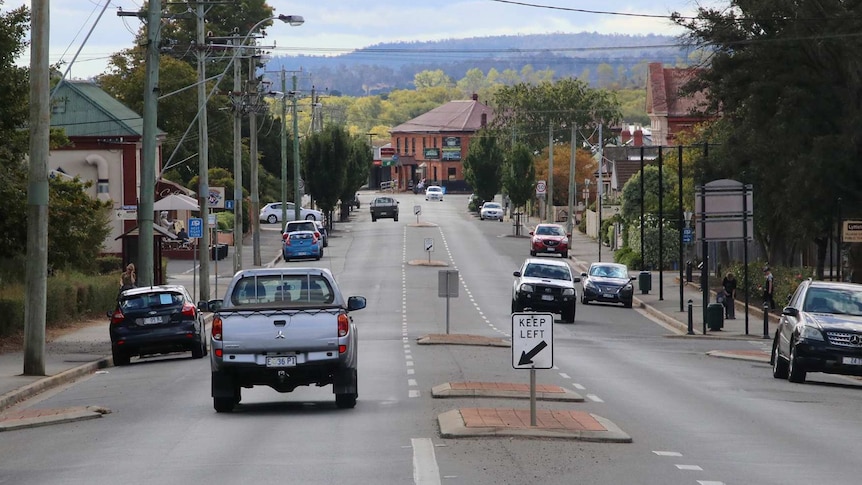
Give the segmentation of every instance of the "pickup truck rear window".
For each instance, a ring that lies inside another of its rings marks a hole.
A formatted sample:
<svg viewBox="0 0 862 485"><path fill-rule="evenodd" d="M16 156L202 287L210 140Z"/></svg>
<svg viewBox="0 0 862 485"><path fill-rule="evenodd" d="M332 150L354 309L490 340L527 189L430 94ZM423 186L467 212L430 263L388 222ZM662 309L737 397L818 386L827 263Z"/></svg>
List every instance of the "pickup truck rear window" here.
<svg viewBox="0 0 862 485"><path fill-rule="evenodd" d="M268 275L243 278L235 285L231 297L232 305L237 307L266 305L271 306L287 306L333 304L334 298L334 292L326 278L319 275Z"/></svg>

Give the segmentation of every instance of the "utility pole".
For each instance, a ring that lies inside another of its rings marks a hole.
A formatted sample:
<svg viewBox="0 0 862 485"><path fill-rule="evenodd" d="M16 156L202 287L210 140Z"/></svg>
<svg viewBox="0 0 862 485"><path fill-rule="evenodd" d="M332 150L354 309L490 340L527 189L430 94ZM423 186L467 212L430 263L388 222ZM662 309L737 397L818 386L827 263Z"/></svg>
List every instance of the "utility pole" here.
<svg viewBox="0 0 862 485"><path fill-rule="evenodd" d="M569 172L568 205L567 230L567 234L572 234L573 230L574 216L574 201L576 188L575 183L576 154L577 146L577 134L576 132L577 124L573 122L571 134L571 152Z"/></svg>
<svg viewBox="0 0 862 485"><path fill-rule="evenodd" d="M249 75L247 87L248 99L250 148L250 194L251 198L250 219L252 230L253 252L253 266L261 266L260 229L260 224L258 215L259 211L258 158L257 113L259 103L256 73L257 52L254 48L249 58Z"/></svg>
<svg viewBox="0 0 862 485"><path fill-rule="evenodd" d="M234 272L240 271L242 267L243 229L243 201L242 180L241 119L244 103L243 94L241 90L241 63L237 59L234 63L233 96L234 119L233 136L234 188L234 244L235 248L234 257ZM240 49L240 38L237 33L233 38L234 49ZM242 56L242 49L235 54L240 60Z"/></svg>
<svg viewBox="0 0 862 485"><path fill-rule="evenodd" d="M50 94L49 48L50 17L49 0L31 0L30 94L29 120L30 125L28 190L27 197L28 209L26 275L25 330L23 374L29 376L44 376L46 368L45 361L45 345L47 286L47 245L49 192L48 171L50 116L49 98Z"/></svg>
<svg viewBox="0 0 862 485"><path fill-rule="evenodd" d="M598 184L597 191L598 227L598 261L601 262L601 254L603 234L602 233L602 206L603 184L603 150L602 125L600 122L598 132Z"/></svg>
<svg viewBox="0 0 862 485"><path fill-rule="evenodd" d="M286 87L286 74L283 64L280 75L282 97L281 95L281 205L282 215L281 219L282 225L282 234L286 228L287 218L287 181L288 177L287 162L287 140L286 117L287 90Z"/></svg>
<svg viewBox="0 0 862 485"><path fill-rule="evenodd" d="M157 105L159 87L159 72L160 56L159 47L161 11L161 0L150 0L148 7L146 64L146 74L143 105L143 124L142 149L140 167L140 188L138 208L138 225L139 233L138 242L137 281L139 286L148 286L159 283L154 281L154 211L153 206L155 193L156 161L157 156L156 143L158 110Z"/></svg>
<svg viewBox="0 0 862 485"><path fill-rule="evenodd" d="M199 2L196 6L197 72L198 76L197 92L199 116L198 126L199 136L198 142L199 160L199 184L198 195L200 214L204 221L205 228L199 241L200 283L199 300L206 301L210 299L209 282L209 261L210 233L208 223L209 212L208 149L208 122L206 106L207 99L206 92L206 66L205 29L204 4Z"/></svg>
<svg viewBox="0 0 862 485"><path fill-rule="evenodd" d="M300 168L299 145L298 122L297 104L298 90L298 82L295 72L292 77L292 98L293 120L293 133L294 155L294 193L295 219L300 221L301 211L302 196L300 188Z"/></svg>
<svg viewBox="0 0 862 485"><path fill-rule="evenodd" d="M546 217L548 222L555 222L555 218L553 200L553 175L554 165L553 148L554 144L553 135L553 124L552 120L549 124L549 170L547 184L547 192Z"/></svg>

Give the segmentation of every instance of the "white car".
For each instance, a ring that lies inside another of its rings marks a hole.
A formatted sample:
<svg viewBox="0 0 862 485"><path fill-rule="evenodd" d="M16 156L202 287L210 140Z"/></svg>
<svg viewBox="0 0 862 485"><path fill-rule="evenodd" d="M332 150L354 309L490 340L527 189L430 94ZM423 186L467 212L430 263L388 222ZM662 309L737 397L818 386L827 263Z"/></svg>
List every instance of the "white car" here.
<svg viewBox="0 0 862 485"><path fill-rule="evenodd" d="M282 215L282 203L275 202L266 204L260 211L259 218L260 222L265 222L273 224L281 221ZM316 210L304 208L300 208L300 219L322 221L323 217L321 212ZM295 204L292 202L287 202L287 221L295 220Z"/></svg>
<svg viewBox="0 0 862 485"><path fill-rule="evenodd" d="M504 210L500 203L492 202L485 202L482 206L480 210L480 219L483 220L487 219L503 221Z"/></svg>
<svg viewBox="0 0 862 485"><path fill-rule="evenodd" d="M425 200L436 200L443 201L443 190L441 186L432 185L427 188L425 192Z"/></svg>

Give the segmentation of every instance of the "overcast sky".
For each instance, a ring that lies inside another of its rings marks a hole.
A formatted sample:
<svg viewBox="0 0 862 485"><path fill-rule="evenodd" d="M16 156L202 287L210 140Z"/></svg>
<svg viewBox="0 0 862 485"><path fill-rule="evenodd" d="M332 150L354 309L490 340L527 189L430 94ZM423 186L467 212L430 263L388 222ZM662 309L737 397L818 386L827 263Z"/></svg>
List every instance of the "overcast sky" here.
<svg viewBox="0 0 862 485"><path fill-rule="evenodd" d="M362 0L297 1L269 0L277 14L295 14L305 17L305 24L296 28L278 22L268 29L265 44L278 46L271 53L276 56L299 53L333 55L383 42L402 41L421 41L499 35L596 32L601 33L677 35L682 32L665 18L674 10L688 15L694 12L696 3L692 0L622 0L615 2L592 0L443 0L419 2L414 0ZM51 0L50 62L66 61L63 70L72 59L103 9L106 1L110 3L71 70L71 78L88 78L103 72L110 54L131 46L134 36L141 24L136 17L118 17L117 11L139 11L143 4L142 0ZM30 2L26 0L0 0L4 12ZM700 0L701 4L727 4L719 0ZM580 12L571 9L619 13L628 15ZM28 65L29 55L18 62L23 65ZM541 8L528 5L540 5L554 8Z"/></svg>

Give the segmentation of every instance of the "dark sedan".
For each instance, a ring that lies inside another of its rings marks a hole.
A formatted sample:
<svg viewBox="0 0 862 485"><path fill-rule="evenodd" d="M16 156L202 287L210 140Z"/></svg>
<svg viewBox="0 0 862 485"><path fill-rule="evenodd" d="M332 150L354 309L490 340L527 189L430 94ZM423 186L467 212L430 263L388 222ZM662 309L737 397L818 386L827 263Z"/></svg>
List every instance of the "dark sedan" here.
<svg viewBox="0 0 862 485"><path fill-rule="evenodd" d="M198 359L207 354L207 343L204 318L184 286L176 285L162 285L125 290L119 294L116 310L107 312L110 319L109 330L112 346L113 365L129 365L131 356L141 356L173 352L191 351L192 357Z"/></svg>
<svg viewBox="0 0 862 485"><path fill-rule="evenodd" d="M862 376L862 285L850 283L815 281L809 279L800 284L784 309L773 342L771 359L773 376L777 378L786 378L792 382L804 383L808 372L818 372L847 375Z"/></svg>
<svg viewBox="0 0 862 485"><path fill-rule="evenodd" d="M581 296L581 303L587 304L593 301L612 303L621 303L627 308L631 308L633 304L633 295L634 291L632 282L636 277L629 277L627 265L615 263L593 263L587 272L581 274L583 286Z"/></svg>

